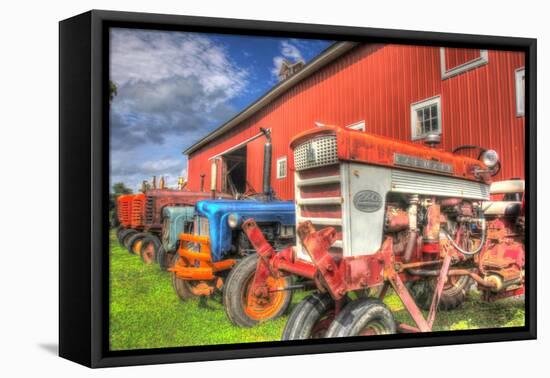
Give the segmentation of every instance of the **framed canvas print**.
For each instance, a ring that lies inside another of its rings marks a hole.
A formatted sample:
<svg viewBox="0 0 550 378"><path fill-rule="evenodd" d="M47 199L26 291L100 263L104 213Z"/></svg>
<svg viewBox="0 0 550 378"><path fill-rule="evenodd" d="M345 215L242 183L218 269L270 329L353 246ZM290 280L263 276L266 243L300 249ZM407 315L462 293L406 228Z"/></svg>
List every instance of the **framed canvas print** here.
<svg viewBox="0 0 550 378"><path fill-rule="evenodd" d="M146 364L528 339L536 338L536 43L533 39L103 11L92 11L60 22L60 356L91 367Z"/></svg>

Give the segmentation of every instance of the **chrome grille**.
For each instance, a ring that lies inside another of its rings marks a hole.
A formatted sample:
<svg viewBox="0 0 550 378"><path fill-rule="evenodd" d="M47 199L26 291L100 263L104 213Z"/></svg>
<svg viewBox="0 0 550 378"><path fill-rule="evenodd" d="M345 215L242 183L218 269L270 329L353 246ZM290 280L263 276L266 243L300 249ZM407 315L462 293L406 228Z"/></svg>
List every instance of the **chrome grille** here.
<svg viewBox="0 0 550 378"><path fill-rule="evenodd" d="M338 163L336 136L334 135L329 135L315 138L304 143L295 148L294 153L294 161L295 169L299 171L316 167Z"/></svg>
<svg viewBox="0 0 550 378"><path fill-rule="evenodd" d="M199 217L199 225L198 234L201 236L209 236L209 223L208 218L204 217Z"/></svg>
<svg viewBox="0 0 550 378"><path fill-rule="evenodd" d="M392 170L392 175L391 190L395 192L452 197L467 198L485 200L489 200L489 186L482 183L449 177L421 173L396 170Z"/></svg>

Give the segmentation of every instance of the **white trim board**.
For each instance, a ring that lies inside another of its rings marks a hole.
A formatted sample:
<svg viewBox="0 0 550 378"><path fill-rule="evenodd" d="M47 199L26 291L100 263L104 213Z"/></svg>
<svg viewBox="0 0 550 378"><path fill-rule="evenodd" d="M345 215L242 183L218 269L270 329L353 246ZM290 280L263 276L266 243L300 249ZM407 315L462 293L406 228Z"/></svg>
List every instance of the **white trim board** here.
<svg viewBox="0 0 550 378"><path fill-rule="evenodd" d="M220 157L228 153L238 149L260 137L265 134L261 132L259 132L259 133L227 149L222 152L212 156L207 160L210 160L215 159Z"/></svg>
<svg viewBox="0 0 550 378"><path fill-rule="evenodd" d="M445 47L440 47L441 76L443 80L444 80L457 75L473 69L483 65L487 64L489 59L488 56L488 50L480 49L480 56L473 60L466 62L451 69L447 70L446 66L445 51Z"/></svg>

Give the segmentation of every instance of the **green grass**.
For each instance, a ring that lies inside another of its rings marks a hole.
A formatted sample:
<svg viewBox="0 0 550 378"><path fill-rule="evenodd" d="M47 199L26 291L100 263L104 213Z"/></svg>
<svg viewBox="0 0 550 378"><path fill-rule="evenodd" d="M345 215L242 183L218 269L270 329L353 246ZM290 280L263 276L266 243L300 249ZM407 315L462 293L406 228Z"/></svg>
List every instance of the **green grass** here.
<svg viewBox="0 0 550 378"><path fill-rule="evenodd" d="M219 294L202 302L197 300L181 302L172 289L170 273L160 271L157 265L144 265L138 256L132 255L119 245L114 233L111 231L110 270L110 350L121 350L238 343L269 341L279 341L287 316L246 329L233 326L226 317ZM472 293L468 301L459 309L448 312L438 312L433 330L452 330L519 326L524 325L524 301L511 299L490 303L480 302L478 294ZM392 293L384 299L398 321L413 324L411 319L396 295ZM293 306L307 294L303 292L296 292L293 299Z"/></svg>

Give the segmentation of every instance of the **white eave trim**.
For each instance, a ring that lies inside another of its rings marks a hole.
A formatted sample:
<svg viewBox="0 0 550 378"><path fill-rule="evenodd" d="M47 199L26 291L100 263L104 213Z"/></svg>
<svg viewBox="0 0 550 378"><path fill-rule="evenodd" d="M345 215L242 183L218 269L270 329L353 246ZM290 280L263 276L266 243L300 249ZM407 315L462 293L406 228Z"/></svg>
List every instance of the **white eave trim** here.
<svg viewBox="0 0 550 378"><path fill-rule="evenodd" d="M261 131L259 133L225 150L217 154L210 157L209 156L209 160L215 159L221 157L221 156L231 152L238 149L260 137L264 135Z"/></svg>
<svg viewBox="0 0 550 378"><path fill-rule="evenodd" d="M338 42L329 47L326 51L311 61L295 74L281 82L261 98L238 114L223 125L209 134L193 145L183 151L183 154L188 155L194 152L212 140L246 120L282 94L323 67L336 59L350 50L358 44L357 42Z"/></svg>

